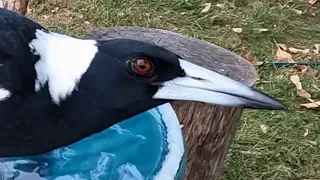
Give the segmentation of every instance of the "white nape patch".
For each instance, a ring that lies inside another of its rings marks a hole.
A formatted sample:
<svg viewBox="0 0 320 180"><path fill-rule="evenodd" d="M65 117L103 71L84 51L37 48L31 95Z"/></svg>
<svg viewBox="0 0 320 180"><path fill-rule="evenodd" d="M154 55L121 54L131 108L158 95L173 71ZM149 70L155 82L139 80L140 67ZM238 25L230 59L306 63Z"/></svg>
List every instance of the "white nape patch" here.
<svg viewBox="0 0 320 180"><path fill-rule="evenodd" d="M10 97L11 95L10 91L6 90L7 89L0 88L0 101L4 101Z"/></svg>
<svg viewBox="0 0 320 180"><path fill-rule="evenodd" d="M92 61L98 51L95 40L83 40L70 37L66 35L63 35L51 32L47 32L38 29L35 34L37 38L32 40L29 44L30 49L34 50L34 54L40 55L40 60L35 65L37 75L37 79L35 83L35 88L38 92L48 81L50 95L54 103L59 104L61 99L64 99L72 93L76 87L82 75L86 72Z"/></svg>

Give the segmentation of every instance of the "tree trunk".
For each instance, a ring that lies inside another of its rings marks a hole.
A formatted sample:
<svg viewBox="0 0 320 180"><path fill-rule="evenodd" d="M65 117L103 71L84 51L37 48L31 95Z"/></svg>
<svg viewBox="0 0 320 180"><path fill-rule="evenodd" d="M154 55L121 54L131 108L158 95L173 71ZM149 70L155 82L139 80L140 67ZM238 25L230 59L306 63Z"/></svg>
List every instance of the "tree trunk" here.
<svg viewBox="0 0 320 180"><path fill-rule="evenodd" d="M27 11L27 7L29 2L29 0L0 0L0 7L4 7L10 10L15 11L23 15L25 15Z"/></svg>
<svg viewBox="0 0 320 180"><path fill-rule="evenodd" d="M172 103L179 119L180 123L184 125L183 132L186 139L188 152L186 180L218 180L225 166L225 162L229 147L234 136L243 110L239 108L233 108L222 106L211 105L203 103L181 101ZM227 50L210 43L193 38L189 38L173 32L156 29L132 27L118 27L114 28L108 28L93 32L83 37L86 39L103 39L126 38L140 40L159 45L164 47L176 53L186 60L218 72L240 82L252 86L256 79L256 72L252 65L239 56Z"/></svg>

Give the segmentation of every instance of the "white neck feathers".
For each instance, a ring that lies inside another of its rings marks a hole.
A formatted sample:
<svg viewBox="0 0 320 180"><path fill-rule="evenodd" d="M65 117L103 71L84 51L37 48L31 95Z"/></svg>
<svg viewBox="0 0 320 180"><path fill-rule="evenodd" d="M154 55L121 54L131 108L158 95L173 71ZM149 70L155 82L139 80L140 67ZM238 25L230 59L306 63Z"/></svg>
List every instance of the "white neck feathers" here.
<svg viewBox="0 0 320 180"><path fill-rule="evenodd" d="M74 91L82 75L86 72L92 61L98 51L95 40L84 40L73 38L68 36L36 29L36 38L29 43L29 47L34 51L34 54L40 55L40 60L35 65L37 76L35 84L36 91L38 91L47 83L48 83L50 95L54 103L59 104L60 100L64 99Z"/></svg>

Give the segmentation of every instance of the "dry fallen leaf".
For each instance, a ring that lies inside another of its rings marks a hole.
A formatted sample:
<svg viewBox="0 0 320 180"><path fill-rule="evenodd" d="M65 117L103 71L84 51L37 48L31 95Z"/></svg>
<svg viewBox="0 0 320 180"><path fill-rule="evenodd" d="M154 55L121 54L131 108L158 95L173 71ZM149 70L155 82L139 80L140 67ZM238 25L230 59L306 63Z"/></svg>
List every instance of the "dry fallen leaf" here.
<svg viewBox="0 0 320 180"><path fill-rule="evenodd" d="M242 28L232 28L233 31L237 33L241 33L242 32Z"/></svg>
<svg viewBox="0 0 320 180"><path fill-rule="evenodd" d="M281 62L294 62L292 58L292 55L289 53L285 51L287 49L285 45L279 44L277 44L278 49L276 53L276 59Z"/></svg>
<svg viewBox="0 0 320 180"><path fill-rule="evenodd" d="M256 151L240 151L241 154L248 155L261 155L261 153Z"/></svg>
<svg viewBox="0 0 320 180"><path fill-rule="evenodd" d="M298 73L303 74L307 73L309 71L309 67L304 65L298 65L293 67L293 71L294 71Z"/></svg>
<svg viewBox="0 0 320 180"><path fill-rule="evenodd" d="M43 20L45 20L49 18L47 15L42 15L41 18Z"/></svg>
<svg viewBox="0 0 320 180"><path fill-rule="evenodd" d="M315 44L314 47L315 45L315 50L312 51L316 54L319 54L320 50L320 44Z"/></svg>
<svg viewBox="0 0 320 180"><path fill-rule="evenodd" d="M216 4L216 7L223 8L224 6L224 4Z"/></svg>
<svg viewBox="0 0 320 180"><path fill-rule="evenodd" d="M257 30L260 32L266 32L270 30L265 28L261 28Z"/></svg>
<svg viewBox="0 0 320 180"><path fill-rule="evenodd" d="M259 66L263 64L263 62L261 61L256 60L254 57L252 52L250 52L245 55L246 60L248 60L251 64L255 66Z"/></svg>
<svg viewBox="0 0 320 180"><path fill-rule="evenodd" d="M301 104L301 106L305 107L309 109L311 109L320 108L320 101L316 101L314 102Z"/></svg>
<svg viewBox="0 0 320 180"><path fill-rule="evenodd" d="M310 5L314 5L317 1L318 0L310 0L308 1Z"/></svg>
<svg viewBox="0 0 320 180"><path fill-rule="evenodd" d="M309 132L309 131L306 127L304 134L303 135L304 137L308 136Z"/></svg>
<svg viewBox="0 0 320 180"><path fill-rule="evenodd" d="M294 9L293 10L294 12L300 15L304 12L302 10Z"/></svg>
<svg viewBox="0 0 320 180"><path fill-rule="evenodd" d="M27 13L32 13L33 9L29 7L27 7Z"/></svg>
<svg viewBox="0 0 320 180"><path fill-rule="evenodd" d="M288 49L291 53L304 53L305 54L310 52L310 49L299 49L291 47Z"/></svg>
<svg viewBox="0 0 320 180"><path fill-rule="evenodd" d="M282 48L280 49L286 51L287 50L287 46L284 44L277 44L277 47L280 48Z"/></svg>
<svg viewBox="0 0 320 180"><path fill-rule="evenodd" d="M263 133L267 133L270 128L268 126L261 124L260 127Z"/></svg>
<svg viewBox="0 0 320 180"><path fill-rule="evenodd" d="M51 10L52 13L56 13L59 9L59 7L54 7L53 10Z"/></svg>
<svg viewBox="0 0 320 180"><path fill-rule="evenodd" d="M312 100L311 97L311 96L306 90L302 89L297 91L297 95L299 95L299 96L307 98L308 100Z"/></svg>
<svg viewBox="0 0 320 180"><path fill-rule="evenodd" d="M205 3L204 6L206 6L202 9L201 13L203 13L208 12L211 7L211 3Z"/></svg>
<svg viewBox="0 0 320 180"><path fill-rule="evenodd" d="M248 62L253 62L254 60L253 53L252 52L248 52L245 56L246 60L250 61Z"/></svg>
<svg viewBox="0 0 320 180"><path fill-rule="evenodd" d="M297 91L297 95L299 95L299 96L307 98L308 100L310 99L311 101L311 96L307 91L302 88L302 83L301 85L300 79L298 75L292 75L290 78L291 81L295 84Z"/></svg>

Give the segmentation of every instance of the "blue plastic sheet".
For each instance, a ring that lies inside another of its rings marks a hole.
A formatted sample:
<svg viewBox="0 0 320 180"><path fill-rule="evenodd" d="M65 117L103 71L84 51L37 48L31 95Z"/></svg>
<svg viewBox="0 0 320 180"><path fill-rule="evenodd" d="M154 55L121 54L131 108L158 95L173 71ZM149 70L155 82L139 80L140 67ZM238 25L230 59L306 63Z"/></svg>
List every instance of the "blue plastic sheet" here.
<svg viewBox="0 0 320 180"><path fill-rule="evenodd" d="M93 135L78 142L42 155L27 157L5 158L0 158L0 180L178 180L183 179L186 167L186 149L179 122L170 104L164 104L115 125L102 132Z"/></svg>

